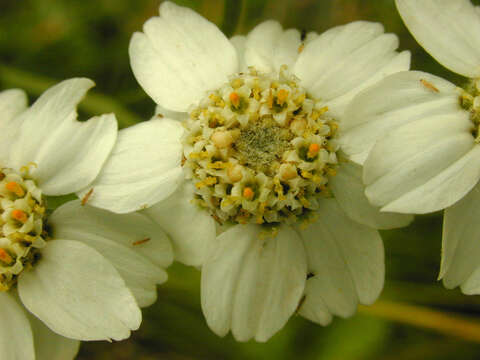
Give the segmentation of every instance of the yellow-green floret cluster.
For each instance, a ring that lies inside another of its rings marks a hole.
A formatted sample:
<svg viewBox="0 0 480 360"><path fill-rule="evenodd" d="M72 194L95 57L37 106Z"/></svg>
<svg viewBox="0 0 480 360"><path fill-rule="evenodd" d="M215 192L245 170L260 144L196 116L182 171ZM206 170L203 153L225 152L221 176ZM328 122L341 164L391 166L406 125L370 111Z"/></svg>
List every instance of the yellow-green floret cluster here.
<svg viewBox="0 0 480 360"><path fill-rule="evenodd" d="M304 219L317 208L319 198L328 194L328 177L336 174L338 144L336 137L338 126L336 121L328 115L328 108L309 96L284 66L277 75L259 73L252 68L231 78L229 82L218 90L210 92L191 113L186 123L187 130L184 139L184 167L196 186L196 203L210 211L213 217L220 223L231 221L237 223L292 223L300 218Z"/></svg>
<svg viewBox="0 0 480 360"><path fill-rule="evenodd" d="M28 168L20 174L10 169L0 167L0 291L7 291L14 285L21 271L35 262L38 256L38 249L45 247L46 235L44 227L46 211L42 193L33 180L28 179Z"/></svg>
<svg viewBox="0 0 480 360"><path fill-rule="evenodd" d="M476 142L480 142L480 134L479 130L480 126L480 79L471 79L469 83L465 89L461 89L460 102L461 107L466 110L470 112L470 118L474 125L472 132Z"/></svg>

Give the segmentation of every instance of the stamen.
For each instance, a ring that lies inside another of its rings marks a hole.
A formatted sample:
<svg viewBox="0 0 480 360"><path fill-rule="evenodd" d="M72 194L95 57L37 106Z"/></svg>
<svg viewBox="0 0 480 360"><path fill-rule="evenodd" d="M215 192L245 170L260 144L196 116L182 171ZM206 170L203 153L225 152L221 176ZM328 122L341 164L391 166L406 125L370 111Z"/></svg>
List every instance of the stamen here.
<svg viewBox="0 0 480 360"><path fill-rule="evenodd" d="M248 200L249 200L253 199L254 195L254 191L249 187L245 187L243 191L243 196Z"/></svg>
<svg viewBox="0 0 480 360"><path fill-rule="evenodd" d="M277 93L277 102L279 105L283 105L287 99L289 94L289 92L288 91L284 89L280 89Z"/></svg>
<svg viewBox="0 0 480 360"><path fill-rule="evenodd" d="M320 148L321 147L317 144L315 143L311 143L308 149L307 157L311 159L318 155Z"/></svg>
<svg viewBox="0 0 480 360"><path fill-rule="evenodd" d="M229 98L232 104L235 108L238 108L240 105L240 97L237 92L232 92L231 94L230 92Z"/></svg>
<svg viewBox="0 0 480 360"><path fill-rule="evenodd" d="M8 182L5 186L7 190L13 193L19 197L23 197L25 194L25 192L21 185L16 182L12 181L10 182Z"/></svg>
<svg viewBox="0 0 480 360"><path fill-rule="evenodd" d="M12 219L13 218L22 223L26 223L28 219L28 218L27 214L24 211L16 209L11 212Z"/></svg>
<svg viewBox="0 0 480 360"><path fill-rule="evenodd" d="M13 261L13 259L4 249L0 248L0 261L4 262L5 264L10 265Z"/></svg>
<svg viewBox="0 0 480 360"><path fill-rule="evenodd" d="M44 247L47 234L44 227L45 215L45 204L40 191L33 180L29 178L28 170L23 169L18 172L12 169L0 167L0 197L6 196L8 201L0 201L0 237L1 241L0 248L0 292L7 291L16 283L18 276L24 269L33 265L38 259L39 249ZM10 199L8 192L15 195L14 199ZM29 164L26 168L35 165Z"/></svg>

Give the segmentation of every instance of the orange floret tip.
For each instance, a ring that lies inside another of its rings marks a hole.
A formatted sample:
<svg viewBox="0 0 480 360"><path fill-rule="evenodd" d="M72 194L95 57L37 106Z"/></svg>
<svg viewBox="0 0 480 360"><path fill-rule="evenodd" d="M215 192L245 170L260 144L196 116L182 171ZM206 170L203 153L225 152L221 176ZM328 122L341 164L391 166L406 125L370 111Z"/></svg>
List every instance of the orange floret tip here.
<svg viewBox="0 0 480 360"><path fill-rule="evenodd" d="M243 195L246 199L251 200L254 196L254 191L249 187L245 187L243 191Z"/></svg>
<svg viewBox="0 0 480 360"><path fill-rule="evenodd" d="M10 181L12 182L9 182L5 185L7 190L13 193L19 197L20 197L24 196L25 192L20 184L16 183L18 182Z"/></svg>
<svg viewBox="0 0 480 360"><path fill-rule="evenodd" d="M12 218L22 223L24 223L28 220L28 216L27 215L24 211L16 209L11 212L11 214Z"/></svg>
<svg viewBox="0 0 480 360"><path fill-rule="evenodd" d="M288 91L284 89L280 89L277 93L277 103L281 105L287 100L289 93Z"/></svg>
<svg viewBox="0 0 480 360"><path fill-rule="evenodd" d="M13 260L12 258L4 249L0 248L0 260L5 263L8 264L10 264Z"/></svg>
<svg viewBox="0 0 480 360"><path fill-rule="evenodd" d="M231 102L234 107L239 107L240 103L240 97L237 92L232 92L231 94L230 92L229 98Z"/></svg>
<svg viewBox="0 0 480 360"><path fill-rule="evenodd" d="M314 157L319 153L320 147L318 144L314 143L312 143L311 145L310 143L308 150L308 154L307 154L309 158L313 158Z"/></svg>

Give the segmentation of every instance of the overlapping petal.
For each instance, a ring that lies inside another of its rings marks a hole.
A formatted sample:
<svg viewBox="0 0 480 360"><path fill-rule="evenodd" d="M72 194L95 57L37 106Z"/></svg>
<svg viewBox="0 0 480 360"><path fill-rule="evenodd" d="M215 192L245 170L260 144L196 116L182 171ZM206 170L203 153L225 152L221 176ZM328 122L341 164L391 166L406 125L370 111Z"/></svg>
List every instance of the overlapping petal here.
<svg viewBox="0 0 480 360"><path fill-rule="evenodd" d="M0 292L0 353L2 358L12 360L35 360L35 356L32 329L28 320L25 312L12 295L8 293Z"/></svg>
<svg viewBox="0 0 480 360"><path fill-rule="evenodd" d="M245 46L245 62L247 66L253 66L258 70L267 73L275 71L279 71L282 65L287 65L288 69L292 69L299 55L301 42L299 30L293 29L289 29L284 31L281 25L277 21L269 20L258 25L247 35Z"/></svg>
<svg viewBox="0 0 480 360"><path fill-rule="evenodd" d="M134 74L140 84L149 95L160 105L171 110L181 112L187 111L191 105L196 104L204 95L206 91L215 89L228 81L228 76L238 71L237 56L234 47L217 27L190 9L178 6L170 2L163 2L160 7L160 16L151 18L144 24L143 33L139 32L135 33L131 40L129 50L131 65Z"/></svg>
<svg viewBox="0 0 480 360"><path fill-rule="evenodd" d="M300 309L300 314L313 321L325 325L330 321L332 314L344 317L351 316L356 310L358 303L371 304L377 299L383 287L384 279L384 253L382 241L377 231L356 222L348 218L334 199L325 199L320 205L318 219L300 232L305 246L308 259L308 268L311 276L307 281L305 292L305 299Z"/></svg>
<svg viewBox="0 0 480 360"><path fill-rule="evenodd" d="M433 115L407 124L397 129L377 142L364 165L364 181L366 185L366 195L374 205L381 206L383 211L387 211L407 213L426 213L436 211L452 205L470 191L480 178L480 147L474 143L474 139L471 133L473 126L467 112L459 109L457 113Z"/></svg>
<svg viewBox="0 0 480 360"><path fill-rule="evenodd" d="M180 140L183 130L182 125L177 121L165 118L147 121L120 131L117 142L111 154L99 175L94 182L80 192L78 196L83 197L92 190L87 203L93 206L119 213L133 212L150 206L166 198L173 193L184 177L181 166L182 148Z"/></svg>
<svg viewBox="0 0 480 360"><path fill-rule="evenodd" d="M167 109L159 105L157 105L155 109L155 116L159 118L164 118L164 117L175 120L181 121L187 118L188 114L184 112L178 112Z"/></svg>
<svg viewBox="0 0 480 360"><path fill-rule="evenodd" d="M112 149L117 137L117 123L114 114L95 117L85 122L78 122L76 109L77 105L87 92L94 84L90 79L78 78L63 81L44 92L36 102L27 110L22 113L16 121L22 122L21 128L11 148L9 165L17 169L30 164L30 172L46 195L59 195L71 193L79 190L95 179Z"/></svg>
<svg viewBox="0 0 480 360"><path fill-rule="evenodd" d="M423 48L443 65L452 71L467 77L480 77L480 26L480 15L470 0L396 0L396 4L402 18L410 31Z"/></svg>
<svg viewBox="0 0 480 360"><path fill-rule="evenodd" d="M1 91L0 94L0 163L8 164L8 156L11 149L11 145L15 138L15 134L22 123L15 118L27 108L27 96L22 90L16 89Z"/></svg>
<svg viewBox="0 0 480 360"><path fill-rule="evenodd" d="M34 316L30 315L28 316L33 332L35 351L35 360L73 360L76 356L79 350L80 344L79 340L73 340L59 335L53 332Z"/></svg>
<svg viewBox="0 0 480 360"><path fill-rule="evenodd" d="M385 34L382 24L359 21L349 24L336 27L329 30L319 36L314 40L306 44L304 49L299 56L294 68L295 75L300 78L302 85L315 97L323 100L329 106L331 113L337 116L342 116L345 105L361 90L392 73L409 69L410 55L406 53L399 53L395 51L398 46L398 38L392 34Z"/></svg>
<svg viewBox="0 0 480 360"><path fill-rule="evenodd" d="M32 271L22 272L18 281L18 289L21 300L27 309L46 324L51 329L59 335L79 340L120 340L130 337L130 330L138 330L141 320L141 312L132 294L115 268L101 255L93 249L77 241L65 240L53 240L41 251L42 259L37 263Z"/></svg>
<svg viewBox="0 0 480 360"><path fill-rule="evenodd" d="M173 251L169 240L163 230L141 214L135 213L121 215L88 206L82 206L80 201L71 201L58 208L51 216L49 220L53 238L72 239L84 243L98 251L114 266L125 281L127 286L131 290L140 306L148 306L155 302L157 297L156 285L167 281L167 273L163 269L171 264L173 260Z"/></svg>
<svg viewBox="0 0 480 360"><path fill-rule="evenodd" d="M265 341L284 326L288 319L296 310L304 289L307 268L305 252L300 239L290 227L281 227L274 238L265 238L261 237L262 227L255 225L237 225L220 234L218 247L202 268L202 308L210 328L220 336L225 336L230 329L235 338L240 341L246 341L253 337L258 341Z"/></svg>
<svg viewBox="0 0 480 360"><path fill-rule="evenodd" d="M258 25L247 35L247 39L245 45L245 62L247 66L254 66L259 71L266 73L274 71L273 58L277 42L283 32L282 26L276 21L272 20L268 20Z"/></svg>
<svg viewBox="0 0 480 360"><path fill-rule="evenodd" d="M237 35L230 38L230 41L235 48L237 53L237 57L239 66L238 67L239 71L244 71L248 68L245 62L245 54L246 40L246 36L241 35Z"/></svg>
<svg viewBox="0 0 480 360"><path fill-rule="evenodd" d="M463 292L467 294L480 294L480 244L478 240L479 226L477 219L480 214L480 185L476 185L464 198L445 210L443 227L442 260L439 278L443 278L443 282L447 288L452 288L461 286Z"/></svg>
<svg viewBox="0 0 480 360"><path fill-rule="evenodd" d="M358 163L363 164L376 141L388 135L395 129L410 122L416 121L426 117L437 115L455 114L459 113L459 95L455 85L443 79L427 73L415 71L406 71L394 74L377 83L354 98L348 107L340 124L341 132L340 141L342 145L342 150L348 154L350 159Z"/></svg>
<svg viewBox="0 0 480 360"><path fill-rule="evenodd" d="M407 226L413 220L413 216L409 215L381 212L379 208L370 204L364 193L365 189L362 178L362 167L357 164L347 161L341 162L337 174L329 179L329 186L338 203L342 209L352 220L370 227L374 229L389 229Z"/></svg>
<svg viewBox="0 0 480 360"><path fill-rule="evenodd" d="M216 242L216 232L215 223L213 219L207 211L192 203L194 196L193 184L189 182L184 182L170 197L145 210L145 214L150 217L164 229L172 241L176 260L188 265L199 266L203 264L207 257L211 253Z"/></svg>

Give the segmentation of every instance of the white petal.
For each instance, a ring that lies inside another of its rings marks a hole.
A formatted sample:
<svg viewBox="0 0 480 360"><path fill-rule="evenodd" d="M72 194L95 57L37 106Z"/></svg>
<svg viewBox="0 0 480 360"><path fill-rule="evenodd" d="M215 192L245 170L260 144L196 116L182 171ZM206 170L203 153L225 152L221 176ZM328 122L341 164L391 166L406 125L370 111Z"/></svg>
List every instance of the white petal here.
<svg viewBox="0 0 480 360"><path fill-rule="evenodd" d="M60 335L79 340L120 340L130 337L130 331L139 328L141 321L141 313L133 296L116 270L106 259L93 249L77 241L65 240L52 240L41 252L42 257L32 271L25 271L19 276L18 287L20 298L27 309L40 319L52 330Z"/></svg>
<svg viewBox="0 0 480 360"><path fill-rule="evenodd" d="M305 301L300 309L300 314L313 321L325 324L329 318L325 311L325 307L332 314L344 317L352 315L355 311L358 303L371 304L377 299L383 287L384 279L384 254L382 241L377 231L353 221L345 215L335 200L326 198L320 205L318 212L318 220L300 232L306 248L309 270L313 276L307 280ZM317 310L316 306L321 306Z"/></svg>
<svg viewBox="0 0 480 360"><path fill-rule="evenodd" d="M160 202L149 209L145 210L145 214L150 217L163 228L172 240L175 258L186 265L199 266L205 262L206 258L211 252L216 244L216 232L214 220L206 210L201 208L191 203L194 198L194 192L193 185L189 182L185 181L170 197Z"/></svg>
<svg viewBox="0 0 480 360"><path fill-rule="evenodd" d="M16 119L17 115L19 114L27 108L27 97L24 91L17 89L12 89L0 92L0 163L7 164L11 145L16 136L16 132L22 123Z"/></svg>
<svg viewBox="0 0 480 360"><path fill-rule="evenodd" d="M258 341L265 341L282 328L290 317L296 310L304 289L307 268L304 248L297 234L290 227L281 227L276 237L262 238L261 233L263 228L256 225L236 225L220 235L218 247L212 256L202 268L201 290L202 294L202 308L208 324L217 335L224 336L231 330L234 337L239 341L246 341L253 337Z"/></svg>
<svg viewBox="0 0 480 360"><path fill-rule="evenodd" d="M440 115L428 117L402 126L392 132L381 140L377 142L364 165L364 181L366 185L366 195L375 206L382 206L382 211L388 211L406 213L426 213L436 211L449 206L464 196L476 183L480 176L480 147L474 145L474 139L470 132L472 127L468 112L458 110L457 114Z"/></svg>
<svg viewBox="0 0 480 360"><path fill-rule="evenodd" d="M346 109L357 94L375 84L379 81L392 74L405 71L410 68L411 55L409 51L404 51L397 54L388 62L384 66L380 68L365 81L364 81L354 88L343 95L325 103L325 104L329 109L329 114L338 118L341 118L340 125L343 121L343 116Z"/></svg>
<svg viewBox="0 0 480 360"><path fill-rule="evenodd" d="M363 164L376 141L387 135L396 128L407 123L438 114L444 114L457 113L459 108L459 97L456 86L449 82L438 77L423 72L411 71L392 75L361 93L350 103L340 124L342 150L346 152L353 161Z"/></svg>
<svg viewBox="0 0 480 360"><path fill-rule="evenodd" d="M36 179L43 192L47 195L59 195L71 193L79 190L95 179L114 145L117 134L117 123L113 114L96 117L84 122L77 122L76 106L94 84L90 79L78 78L64 81L49 89L27 110L22 113L17 121L23 121L16 141L12 146L10 161L13 167L19 168L33 162L37 165L30 167L30 175Z"/></svg>
<svg viewBox="0 0 480 360"><path fill-rule="evenodd" d="M2 359L9 360L35 360L34 347L32 329L25 313L21 306L17 303L13 296L7 293L0 292L0 352Z"/></svg>
<svg viewBox="0 0 480 360"><path fill-rule="evenodd" d="M245 61L247 66L253 66L257 70L266 73L274 71L274 65L273 60L274 58L275 46L283 31L282 26L277 21L269 20L257 25L247 36L247 40L245 46Z"/></svg>
<svg viewBox="0 0 480 360"><path fill-rule="evenodd" d="M34 316L30 315L29 318L32 328L34 337L35 349L35 360L73 360L76 356L79 350L80 344L79 340L73 340L59 335L53 332Z"/></svg>
<svg viewBox="0 0 480 360"><path fill-rule="evenodd" d="M0 111L1 115L0 120L0 129L7 125L11 120L26 109L28 104L27 94L23 90L17 89L8 89L10 90L0 91Z"/></svg>
<svg viewBox="0 0 480 360"><path fill-rule="evenodd" d="M276 71L278 71L282 65L287 65L290 70L293 70L293 67L299 55L299 50L301 43L300 36L301 36L299 31L295 29L288 29L282 33L278 39L274 49L273 57L273 61L274 65Z"/></svg>
<svg viewBox="0 0 480 360"><path fill-rule="evenodd" d="M376 229L391 229L406 226L413 220L413 216L408 215L380 212L380 208L372 206L366 197L364 192L365 188L362 179L362 167L352 162L341 162L337 174L329 179L329 185L338 203L345 213L352 219L360 223Z"/></svg>
<svg viewBox="0 0 480 360"><path fill-rule="evenodd" d="M306 44L304 49L299 56L295 66L295 75L300 78L303 86L314 96L328 103L333 100L344 95L352 96L366 86L365 83L374 76L378 81L379 74L387 75L392 71L397 71L407 64L405 60L400 61L396 60L398 54L395 50L398 46L398 38L392 34L385 34L382 24L359 21L333 28ZM392 66L394 70L385 70Z"/></svg>
<svg viewBox="0 0 480 360"><path fill-rule="evenodd" d="M245 62L246 37L241 35L237 35L230 38L230 41L235 48L237 53L238 62L239 66L238 67L241 72L246 70L247 66Z"/></svg>
<svg viewBox="0 0 480 360"><path fill-rule="evenodd" d="M132 292L140 306L148 306L156 301L156 284L161 284L167 280L167 274L162 268L169 266L173 260L173 252L171 244L163 230L143 215L135 213L121 215L88 206L82 206L80 201L71 201L56 209L49 219L53 238L70 239L82 242L95 249L113 264Z"/></svg>
<svg viewBox="0 0 480 360"><path fill-rule="evenodd" d="M286 65L292 71L294 65L298 57L301 43L299 30L293 29L289 29L284 31L281 26L277 21L269 20L258 25L248 34L246 42L244 46L246 66L253 66L258 70L267 73L275 71L279 72L281 65Z"/></svg>
<svg viewBox="0 0 480 360"><path fill-rule="evenodd" d="M479 278L480 260L480 243L478 242L479 224L477 220L480 210L479 202L480 198L480 185L477 184L464 198L445 210L443 228L442 251L442 258L439 279L442 278L444 283L447 288L452 288L462 285L462 289L465 293L472 294L480 294Z"/></svg>
<svg viewBox="0 0 480 360"><path fill-rule="evenodd" d="M470 0L396 0L398 10L409 30L420 44L440 63L452 71L467 77L480 77L480 71L480 25L480 17Z"/></svg>
<svg viewBox="0 0 480 360"><path fill-rule="evenodd" d="M183 174L181 166L182 146L180 139L183 133L183 126L177 121L164 118L165 119L152 120L138 124L120 131L117 142L110 156L96 180L79 193L79 197L83 197L93 189L88 200L90 205L119 213L133 212L150 206L166 198L174 191L183 178Z"/></svg>
<svg viewBox="0 0 480 360"><path fill-rule="evenodd" d="M187 111L190 106L197 103L208 91L219 87L228 81L228 76L236 72L238 68L236 53L234 48L228 40L216 26L188 8L178 6L170 2L164 2L160 7L160 17L152 17L144 24L143 33L135 32L130 43L129 52L132 69L137 80L147 93L159 104L169 109L180 112Z"/></svg>
<svg viewBox="0 0 480 360"><path fill-rule="evenodd" d="M155 109L155 116L159 118L163 118L165 117L171 119L180 121L184 120L188 118L188 114L184 112L178 112L167 109L159 105L157 105Z"/></svg>

